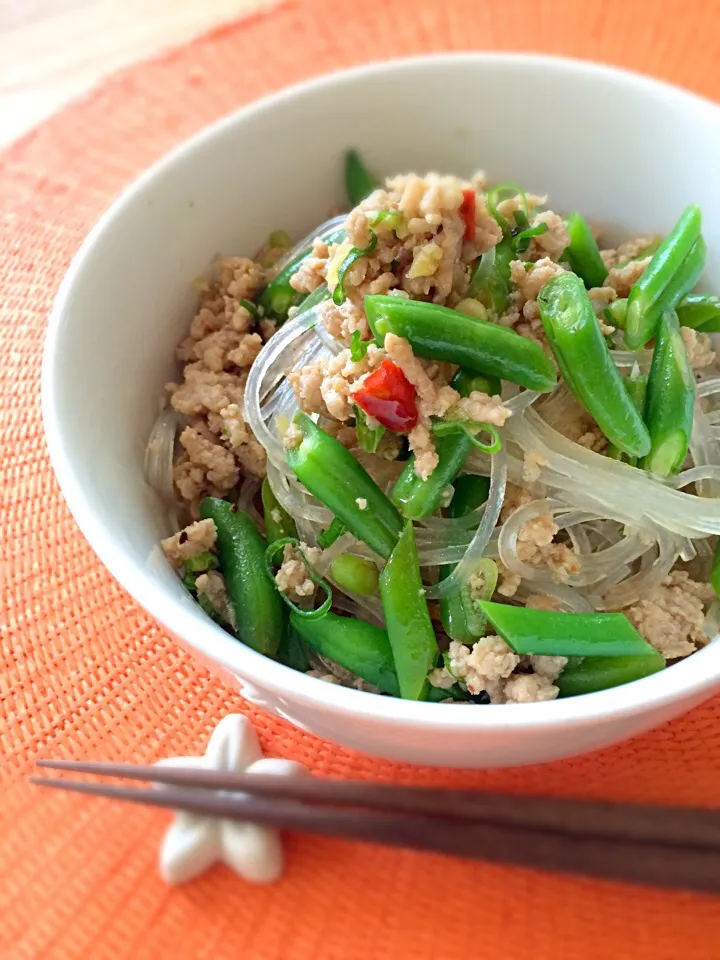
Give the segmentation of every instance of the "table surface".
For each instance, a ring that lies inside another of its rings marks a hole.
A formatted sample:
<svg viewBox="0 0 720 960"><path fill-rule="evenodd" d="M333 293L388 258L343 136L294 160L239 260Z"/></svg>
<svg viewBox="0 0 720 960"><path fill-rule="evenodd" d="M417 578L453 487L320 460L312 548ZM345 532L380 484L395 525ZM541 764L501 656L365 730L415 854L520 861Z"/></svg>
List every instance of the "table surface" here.
<svg viewBox="0 0 720 960"><path fill-rule="evenodd" d="M264 6L270 6L274 0L0 0L0 147L4 146L38 124L69 101L87 92L104 76L128 64L181 44L199 34Z"/></svg>

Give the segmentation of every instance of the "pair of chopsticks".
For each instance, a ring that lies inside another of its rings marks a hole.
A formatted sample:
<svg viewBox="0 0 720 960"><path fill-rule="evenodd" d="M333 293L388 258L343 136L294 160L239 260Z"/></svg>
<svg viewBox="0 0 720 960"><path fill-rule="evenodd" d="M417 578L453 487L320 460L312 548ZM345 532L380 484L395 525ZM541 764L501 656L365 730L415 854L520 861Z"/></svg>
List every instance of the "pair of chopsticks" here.
<svg viewBox="0 0 720 960"><path fill-rule="evenodd" d="M109 763L40 760L37 766L76 773L112 776L167 785L161 790L34 776L33 784L199 814L248 821L269 827L379 843L387 845L553 871L706 892L720 892L720 811L698 809L492 794L467 791L336 780L222 773L208 770Z"/></svg>

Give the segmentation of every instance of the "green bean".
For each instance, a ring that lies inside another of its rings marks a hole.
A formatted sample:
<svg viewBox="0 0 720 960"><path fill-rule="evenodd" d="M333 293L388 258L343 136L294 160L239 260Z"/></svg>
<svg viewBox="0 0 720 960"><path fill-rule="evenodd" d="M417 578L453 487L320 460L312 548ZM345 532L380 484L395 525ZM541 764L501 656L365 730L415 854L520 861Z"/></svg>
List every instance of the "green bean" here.
<svg viewBox="0 0 720 960"><path fill-rule="evenodd" d="M496 631L517 654L525 655L615 657L630 656L651 656L655 654L654 648L646 642L622 613L573 613L538 610L481 600L479 605Z"/></svg>
<svg viewBox="0 0 720 960"><path fill-rule="evenodd" d="M644 414L646 395L647 379L641 372L638 364L636 362L627 378L623 381L626 390L635 408L641 416ZM616 459L624 459L633 466L636 464L636 458L627 456L612 443L608 447L607 456Z"/></svg>
<svg viewBox="0 0 720 960"><path fill-rule="evenodd" d="M270 282L263 291L257 301L265 317L282 321L286 320L291 307L299 305L307 295L296 291L290 283L291 278L297 271L305 260L312 255L312 250L308 250L285 266ZM346 236L345 231L341 229L329 234L325 239L328 244L340 243Z"/></svg>
<svg viewBox="0 0 720 960"><path fill-rule="evenodd" d="M474 511L487 500L489 493L490 481L489 477L470 474L466 474L457 478L453 484L454 493L447 512L450 517L457 518L465 516Z"/></svg>
<svg viewBox="0 0 720 960"><path fill-rule="evenodd" d="M217 547L220 565L225 581L229 599L235 615L238 636L245 644L260 652L271 656L276 653L283 633L285 619L280 596L266 569L264 560L266 544L248 514L235 508L227 501L215 498L205 498L200 505L201 518L215 521L217 533Z"/></svg>
<svg viewBox="0 0 720 960"><path fill-rule="evenodd" d="M295 629L289 624L281 640L277 655L277 659L285 665L300 672L307 672L311 667L307 654L303 640Z"/></svg>
<svg viewBox="0 0 720 960"><path fill-rule="evenodd" d="M355 207L378 187L378 183L375 177L369 172L357 151L351 149L346 152L345 159L345 183L348 200L351 207Z"/></svg>
<svg viewBox="0 0 720 960"><path fill-rule="evenodd" d="M601 257L596 240L588 224L579 213L574 212L567 219L566 224L570 240L562 258L568 261L574 273L582 279L587 288L603 286L608 275L608 271Z"/></svg>
<svg viewBox="0 0 720 960"><path fill-rule="evenodd" d="M716 594L720 598L720 537L716 544L712 564L710 578L710 582Z"/></svg>
<svg viewBox="0 0 720 960"><path fill-rule="evenodd" d="M631 456L644 456L650 448L650 440L647 429L631 400L605 342L591 303L580 278L570 272L551 278L542 288L537 300L542 322L552 351L569 388L575 397L595 419L605 436L618 448Z"/></svg>
<svg viewBox="0 0 720 960"><path fill-rule="evenodd" d="M382 692L396 697L401 696L391 648L387 631L363 621L330 613L320 620L307 621L290 614L291 624L305 643L316 651L377 688ZM440 702L450 699L461 701L471 701L470 695L455 683L450 689L444 689L427 686L427 701Z"/></svg>
<svg viewBox="0 0 720 960"><path fill-rule="evenodd" d="M318 545L323 549L327 549L333 544L345 533L347 528L344 523L336 518L334 518L326 530L322 531L318 537Z"/></svg>
<svg viewBox="0 0 720 960"><path fill-rule="evenodd" d="M695 394L695 382L681 334L677 318L672 310L664 314L658 327L650 372L648 378L645 416L651 439L651 449L639 464L642 468L658 476L667 476L680 470L687 455L693 422Z"/></svg>
<svg viewBox="0 0 720 960"><path fill-rule="evenodd" d="M491 599L496 587L498 578L498 566L491 558L480 558L473 569L473 577L482 579L481 585L475 587L468 578L456 592L441 600L441 619L446 633L453 640L472 645L485 631L487 617L480 607L478 602ZM441 573L442 579L450 575L455 566L449 565L442 568Z"/></svg>
<svg viewBox="0 0 720 960"><path fill-rule="evenodd" d="M331 510L337 519L346 525L348 530L365 543L381 557L387 558L394 548L402 529L402 521L396 509L367 472L339 441L322 430L304 412L295 416L294 422L304 436L300 444L286 453L287 462L298 478L311 493Z"/></svg>
<svg viewBox="0 0 720 960"><path fill-rule="evenodd" d="M265 524L266 538L269 543L282 538L291 537L297 537L297 528L293 519L279 503L266 477L263 481L261 489L261 495Z"/></svg>
<svg viewBox="0 0 720 960"><path fill-rule="evenodd" d="M700 237L701 223L701 211L696 205L690 205L685 211L671 232L661 243L643 274L631 289L628 301L625 335L628 349L637 350L653 337L662 312L677 305L668 300L667 291L675 276L679 272L688 278L692 276L699 251L695 246ZM691 263L685 262L692 253ZM675 285L673 295L677 295L677 285ZM692 285L682 292L690 292Z"/></svg>
<svg viewBox="0 0 720 960"><path fill-rule="evenodd" d="M353 618L340 616L330 612L320 619L309 621L291 612L290 617L291 625L308 645L319 653L392 696L399 696L400 692L392 650L387 631L366 622Z"/></svg>
<svg viewBox="0 0 720 960"><path fill-rule="evenodd" d="M380 576L380 594L398 679L401 697L415 700L426 699L428 694L427 675L437 662L439 651L423 588L412 524L408 520L397 543Z"/></svg>
<svg viewBox="0 0 720 960"><path fill-rule="evenodd" d="M196 556L186 558L184 562L184 570L188 573L197 574L217 569L218 565L217 559L213 554L208 551L204 551Z"/></svg>
<svg viewBox="0 0 720 960"><path fill-rule="evenodd" d="M340 588L361 595L372 595L377 592L379 576L377 566L370 560L349 554L342 554L333 561L330 568L330 575Z"/></svg>
<svg viewBox="0 0 720 960"><path fill-rule="evenodd" d="M690 327L704 333L720 332L720 297L701 295L691 295L684 298L676 308L680 325Z"/></svg>
<svg viewBox="0 0 720 960"><path fill-rule="evenodd" d="M627 309L627 298L617 299L607 307L605 311L605 315L609 324L619 329L624 330L626 321Z"/></svg>
<svg viewBox="0 0 720 960"><path fill-rule="evenodd" d="M450 381L450 385L464 397L468 396L474 392L480 392L485 393L489 396L501 395L501 381L496 377L478 375L475 371L460 367L456 372Z"/></svg>
<svg viewBox="0 0 720 960"><path fill-rule="evenodd" d="M405 517L415 521L431 515L441 506L446 491L462 467L472 447L472 443L468 434L460 432L438 437L435 443L435 450L439 461L427 480L416 475L414 455L407 461L391 492L391 499Z"/></svg>
<svg viewBox="0 0 720 960"><path fill-rule="evenodd" d="M593 656L573 658L555 681L562 697L576 696L610 688L634 681L664 669L665 661L661 654L654 651L652 654L636 656L600 657Z"/></svg>
<svg viewBox="0 0 720 960"><path fill-rule="evenodd" d="M508 309L510 296L511 277L510 264L515 257L512 242L512 238L508 235L479 259L473 270L466 296L477 300L498 317Z"/></svg>
<svg viewBox="0 0 720 960"><path fill-rule="evenodd" d="M391 493L391 499L406 518L418 520L435 512L441 505L447 489L460 471L472 447L472 440L467 432L461 431L438 437L435 446L438 462L435 468L427 479L420 478L415 471L416 456L411 456L397 480ZM450 383L463 396L468 396L474 389L483 390L491 386L487 378L475 376L474 372L460 368Z"/></svg>
<svg viewBox="0 0 720 960"><path fill-rule="evenodd" d="M382 345L386 334L393 333L408 340L416 355L433 359L447 361L539 391L549 391L555 386L556 379L552 364L539 344L499 324L472 318L456 311L439 305L386 295L365 296L366 314L376 340Z"/></svg>

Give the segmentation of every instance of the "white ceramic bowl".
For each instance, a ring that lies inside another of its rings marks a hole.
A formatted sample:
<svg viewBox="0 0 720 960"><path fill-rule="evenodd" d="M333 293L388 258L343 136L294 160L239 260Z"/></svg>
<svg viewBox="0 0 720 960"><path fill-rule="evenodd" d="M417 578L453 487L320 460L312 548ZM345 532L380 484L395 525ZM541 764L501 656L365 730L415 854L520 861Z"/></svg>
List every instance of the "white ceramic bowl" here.
<svg viewBox="0 0 720 960"><path fill-rule="evenodd" d="M207 619L189 598L156 545L164 532L159 504L143 478L143 451L165 382L173 376L172 349L185 331L194 310L190 280L204 270L215 253L249 253L280 225L297 237L315 226L342 197L341 156L350 144L359 148L373 170L383 173L433 169L467 176L482 166L493 180L512 180L549 195L556 210L580 209L588 217L632 232L666 232L689 201L702 203L709 251L707 283L720 291L720 192L716 175L720 145L720 110L707 101L649 79L584 63L533 56L474 54L439 56L386 63L324 77L265 99L205 130L150 169L116 201L87 238L61 287L49 326L43 374L44 417L52 459L64 495L85 536L120 583L198 659L238 687L248 699L314 733L368 753L416 763L471 767L527 764L584 752L638 733L680 713L711 695L720 680L720 644L714 644L664 672L613 690L550 703L474 708L408 702L344 689L297 673L244 647Z"/></svg>

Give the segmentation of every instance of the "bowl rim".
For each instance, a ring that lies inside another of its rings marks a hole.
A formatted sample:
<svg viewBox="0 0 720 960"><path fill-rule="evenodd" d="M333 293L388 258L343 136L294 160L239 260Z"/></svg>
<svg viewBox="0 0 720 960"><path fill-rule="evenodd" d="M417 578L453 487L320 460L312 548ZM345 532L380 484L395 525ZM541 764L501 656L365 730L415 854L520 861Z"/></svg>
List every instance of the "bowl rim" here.
<svg viewBox="0 0 720 960"><path fill-rule="evenodd" d="M576 75L652 93L700 114L704 122L720 124L720 107L709 100L674 85L629 70L571 58L512 52L457 52L383 60L329 73L282 89L249 104L203 128L157 160L120 193L89 232L75 256L59 288L50 315L43 354L41 384L43 422L50 459L63 496L83 535L108 571L157 622L203 656L238 675L241 683L257 684L282 700L287 697L303 705L392 725L472 730L580 726L647 712L678 699L701 699L720 683L720 643L711 645L668 669L629 684L586 695L540 703L486 706L481 710L451 710L442 705L384 697L323 682L285 666L238 642L198 610L191 610L138 567L95 514L67 451L64 429L54 399L60 389L61 375L58 363L65 319L71 313L74 288L81 281L90 255L99 237L111 228L120 212L177 164L233 126L287 102L335 86L339 88L370 77L421 68L451 68L478 65L511 69L522 66Z"/></svg>

